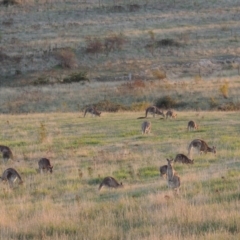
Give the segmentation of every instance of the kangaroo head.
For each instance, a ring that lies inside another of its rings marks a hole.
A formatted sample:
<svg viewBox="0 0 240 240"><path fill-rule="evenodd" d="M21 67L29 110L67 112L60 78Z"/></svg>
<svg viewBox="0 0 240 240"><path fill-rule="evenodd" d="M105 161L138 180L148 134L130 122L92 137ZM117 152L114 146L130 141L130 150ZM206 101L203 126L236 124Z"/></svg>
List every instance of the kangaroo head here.
<svg viewBox="0 0 240 240"><path fill-rule="evenodd" d="M216 155L216 147L214 145L212 148L214 154Z"/></svg>
<svg viewBox="0 0 240 240"><path fill-rule="evenodd" d="M173 165L173 161L175 160L171 159L167 159L168 163L168 164L172 166Z"/></svg>
<svg viewBox="0 0 240 240"><path fill-rule="evenodd" d="M51 174L52 172L53 166L49 166L49 170Z"/></svg>

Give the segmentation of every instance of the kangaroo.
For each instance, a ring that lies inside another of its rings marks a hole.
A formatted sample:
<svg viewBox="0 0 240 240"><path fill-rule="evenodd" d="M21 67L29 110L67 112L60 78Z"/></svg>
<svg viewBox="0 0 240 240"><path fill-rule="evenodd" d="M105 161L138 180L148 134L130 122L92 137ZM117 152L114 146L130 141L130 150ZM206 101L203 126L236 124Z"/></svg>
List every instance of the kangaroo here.
<svg viewBox="0 0 240 240"><path fill-rule="evenodd" d="M155 106L151 106L146 109L146 113L145 118L147 118L148 113L149 113L153 115L154 118L155 116L155 114L162 115L165 119L165 115L164 112Z"/></svg>
<svg viewBox="0 0 240 240"><path fill-rule="evenodd" d="M94 116L99 116L100 118L101 113L102 112L100 112L94 107L89 107L85 109L84 116L85 117L87 113L91 113L93 117Z"/></svg>
<svg viewBox="0 0 240 240"><path fill-rule="evenodd" d="M165 176L167 173L167 169L168 165L164 165L159 168L160 174L161 177Z"/></svg>
<svg viewBox="0 0 240 240"><path fill-rule="evenodd" d="M177 175L173 167L173 161L175 160L171 159L172 160L167 159L168 164L167 167L167 179L168 187L171 188L172 188L178 192L180 187L180 177L178 176Z"/></svg>
<svg viewBox="0 0 240 240"><path fill-rule="evenodd" d="M2 153L4 163L5 162L6 162L10 159L14 160L14 159L11 149L9 147L2 145L0 145L0 150Z"/></svg>
<svg viewBox="0 0 240 240"><path fill-rule="evenodd" d="M151 129L151 122L147 121L144 121L142 124L142 134L146 134L150 133Z"/></svg>
<svg viewBox="0 0 240 240"><path fill-rule="evenodd" d="M192 120L188 122L188 126L187 127L188 131L193 130L191 129L196 130L197 130L199 126L198 127L198 123L197 125L196 122Z"/></svg>
<svg viewBox="0 0 240 240"><path fill-rule="evenodd" d="M180 162L186 164L193 164L194 162L194 160L189 159L186 155L182 154L177 154L174 160L174 162Z"/></svg>
<svg viewBox="0 0 240 240"><path fill-rule="evenodd" d="M39 167L39 171L40 173L44 172L48 172L48 170L51 174L52 172L53 166L51 166L50 161L49 159L45 158L41 158L38 162Z"/></svg>
<svg viewBox="0 0 240 240"><path fill-rule="evenodd" d="M7 169L3 172L2 177L0 177L2 180L3 181L8 181L10 188L13 188L14 183L17 181L18 181L18 184L22 184L23 182L19 174L16 170L12 168L9 168Z"/></svg>
<svg viewBox="0 0 240 240"><path fill-rule="evenodd" d="M191 149L194 148L198 150L200 154L203 152L206 154L207 152L211 152L215 154L216 156L216 148L214 145L212 148L208 146L208 144L203 140L199 139L195 139L189 144L188 151L188 156L192 155L191 154Z"/></svg>
<svg viewBox="0 0 240 240"><path fill-rule="evenodd" d="M121 183L119 184L115 178L111 177L105 177L101 183L99 187L99 192L103 186L105 186L111 188L116 188L123 187L123 184Z"/></svg>
<svg viewBox="0 0 240 240"><path fill-rule="evenodd" d="M174 118L174 120L177 116L177 113L173 112L173 110L168 110L166 114L166 118L170 117L168 118Z"/></svg>

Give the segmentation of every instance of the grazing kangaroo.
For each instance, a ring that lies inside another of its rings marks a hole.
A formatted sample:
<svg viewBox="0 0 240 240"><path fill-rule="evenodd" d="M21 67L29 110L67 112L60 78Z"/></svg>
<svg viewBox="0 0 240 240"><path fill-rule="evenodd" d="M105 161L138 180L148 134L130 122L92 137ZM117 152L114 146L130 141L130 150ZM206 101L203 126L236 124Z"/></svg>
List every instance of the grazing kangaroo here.
<svg viewBox="0 0 240 240"><path fill-rule="evenodd" d="M94 116L99 116L100 118L101 113L102 112L100 112L94 107L89 107L85 109L84 116L85 117L87 113L91 113L93 117Z"/></svg>
<svg viewBox="0 0 240 240"><path fill-rule="evenodd" d="M177 113L173 112L173 110L168 110L166 114L166 118L170 117L168 118L174 118L174 120L177 116Z"/></svg>
<svg viewBox="0 0 240 240"><path fill-rule="evenodd" d="M144 121L142 124L142 134L146 134L150 133L151 129L151 122L147 121Z"/></svg>
<svg viewBox="0 0 240 240"><path fill-rule="evenodd" d="M101 183L99 187L99 192L103 186L105 186L111 188L116 188L123 187L123 184L121 183L119 184L116 179L115 179L112 177L105 177Z"/></svg>
<svg viewBox="0 0 240 240"><path fill-rule="evenodd" d="M7 169L3 172L2 177L0 177L2 180L3 181L8 182L10 187L13 188L14 183L17 181L18 181L18 184L22 184L23 182L19 174L16 170L12 168L9 168Z"/></svg>
<svg viewBox="0 0 240 240"><path fill-rule="evenodd" d="M196 130L197 130L199 126L198 127L198 123L197 125L196 122L192 120L188 122L188 126L187 127L188 131L193 130L191 129Z"/></svg>
<svg viewBox="0 0 240 240"><path fill-rule="evenodd" d="M159 168L160 174L161 177L165 176L167 173L167 169L168 165L164 165Z"/></svg>
<svg viewBox="0 0 240 240"><path fill-rule="evenodd" d="M4 163L5 162L6 162L10 159L14 160L12 159L14 159L13 156L11 149L9 147L2 145L0 145L0 150L2 153Z"/></svg>
<svg viewBox="0 0 240 240"><path fill-rule="evenodd" d="M194 160L189 159L186 155L182 154L177 154L174 160L174 162L178 162L186 164L193 164L194 162Z"/></svg>
<svg viewBox="0 0 240 240"><path fill-rule="evenodd" d="M165 119L165 115L164 112L160 110L160 109L155 106L151 106L146 109L146 113L145 118L147 118L148 113L152 114L153 116L154 118L155 116L155 114L162 115Z"/></svg>
<svg viewBox="0 0 240 240"><path fill-rule="evenodd" d="M189 144L188 151L188 156L191 156L191 149L194 148L198 150L200 154L203 152L206 154L207 152L211 152L215 154L216 156L216 148L214 145L212 148L208 146L208 144L203 140L199 139L195 139Z"/></svg>
<svg viewBox="0 0 240 240"><path fill-rule="evenodd" d="M40 173L44 172L48 172L48 170L51 174L52 172L53 166L51 166L50 161L49 159L45 158L41 158L38 162L39 167L39 171Z"/></svg>
<svg viewBox="0 0 240 240"><path fill-rule="evenodd" d="M171 159L172 160L167 159L168 164L167 167L167 179L168 187L171 188L172 188L178 192L180 187L180 177L176 174L174 169L173 166L173 161L175 160Z"/></svg>

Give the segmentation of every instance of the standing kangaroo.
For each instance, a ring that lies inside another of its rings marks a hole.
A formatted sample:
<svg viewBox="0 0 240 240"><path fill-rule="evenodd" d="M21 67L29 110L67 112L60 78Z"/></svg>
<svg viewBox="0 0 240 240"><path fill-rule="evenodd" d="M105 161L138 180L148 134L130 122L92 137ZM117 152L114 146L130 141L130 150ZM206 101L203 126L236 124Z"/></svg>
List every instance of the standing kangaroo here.
<svg viewBox="0 0 240 240"><path fill-rule="evenodd" d="M51 166L50 161L49 159L45 158L41 158L38 162L39 167L39 171L40 173L44 172L48 172L48 170L51 174L52 172L53 166Z"/></svg>
<svg viewBox="0 0 240 240"><path fill-rule="evenodd" d="M12 159L14 159L11 149L9 147L2 145L0 145L0 150L2 153L3 161L6 162L10 159L14 160Z"/></svg>
<svg viewBox="0 0 240 240"><path fill-rule="evenodd" d="M166 118L170 117L168 118L174 118L174 120L177 116L177 112L176 114L173 110L168 110L166 114Z"/></svg>
<svg viewBox="0 0 240 240"><path fill-rule="evenodd" d="M99 192L103 186L105 186L111 188L116 188L123 187L123 184L122 183L118 183L116 179L112 177L105 177L101 183L99 187Z"/></svg>
<svg viewBox="0 0 240 240"><path fill-rule="evenodd" d="M89 107L85 109L84 116L85 117L87 113L91 113L93 117L94 116L99 116L100 118L101 113L102 112L100 112L94 107Z"/></svg>
<svg viewBox="0 0 240 240"><path fill-rule="evenodd" d="M187 127L188 131L193 130L191 129L196 130L197 130L199 126L198 127L198 123L197 125L196 122L192 120L188 122L188 126Z"/></svg>
<svg viewBox="0 0 240 240"><path fill-rule="evenodd" d="M4 181L9 183L10 188L13 188L14 183L17 181L18 181L18 184L22 184L23 182L18 172L13 168L10 168L6 169L3 173L1 178L3 182Z"/></svg>
<svg viewBox="0 0 240 240"><path fill-rule="evenodd" d="M180 177L176 174L174 169L173 166L173 161L175 160L171 159L172 160L167 159L168 164L167 167L167 179L168 187L171 188L172 188L178 192L180 187Z"/></svg>
<svg viewBox="0 0 240 240"><path fill-rule="evenodd" d="M146 134L150 133L151 129L151 122L147 121L144 121L142 124L142 134Z"/></svg>
<svg viewBox="0 0 240 240"><path fill-rule="evenodd" d="M186 164L193 164L194 162L194 160L189 159L186 155L182 154L177 154L174 160L174 162L178 162Z"/></svg>
<svg viewBox="0 0 240 240"><path fill-rule="evenodd" d="M200 154L203 152L206 154L207 152L211 152L215 154L216 156L216 148L214 145L212 148L208 146L208 144L203 140L199 139L195 139L189 144L188 151L188 156L191 156L191 149L194 148L198 150Z"/></svg>
<svg viewBox="0 0 240 240"><path fill-rule="evenodd" d="M160 109L155 106L151 106L147 108L146 111L145 118L147 118L148 113L149 113L153 115L154 118L155 116L155 114L160 115L162 115L165 119L165 115L164 112L160 110Z"/></svg>

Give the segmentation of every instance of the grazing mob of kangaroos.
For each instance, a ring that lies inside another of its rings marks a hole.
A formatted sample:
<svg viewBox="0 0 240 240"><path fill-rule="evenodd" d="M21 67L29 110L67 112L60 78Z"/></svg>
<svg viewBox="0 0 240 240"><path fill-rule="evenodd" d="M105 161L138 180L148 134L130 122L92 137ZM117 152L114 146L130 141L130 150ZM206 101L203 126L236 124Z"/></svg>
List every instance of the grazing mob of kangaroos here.
<svg viewBox="0 0 240 240"><path fill-rule="evenodd" d="M205 141L201 139L195 139L191 141L188 147L188 156L181 153L176 155L174 159L167 159L168 164L164 165L159 168L160 176L166 176L168 188L176 190L178 193L180 188L181 183L180 178L176 173L174 169L173 164L179 162L185 164L193 164L194 160L190 158L192 149L196 149L200 153L205 152L203 153L211 152L216 154L216 146L210 147ZM21 177L17 171L13 168L7 168L3 173L0 178L1 180L9 183L10 188L13 188L14 183L22 184L23 182ZM168 118L176 118L177 114L170 110L167 111L165 116L164 112L155 106L151 106L146 109L145 114L146 119L148 114L152 114L154 118L156 114ZM110 188L118 188L123 187L123 184L118 182L114 177L108 176L103 179L99 186L99 192L103 186ZM37 171L41 173L47 172L53 173L53 167L50 162L49 158L41 158L38 162L38 167ZM14 160L12 150L8 146L0 145L0 151L2 154L4 164L10 159ZM144 121L141 126L142 134L146 134L150 133L152 124L148 121ZM84 118L88 112L93 116L99 116L102 114L94 107L89 107L85 109ZM187 127L188 131L198 129L198 126L195 121L191 120L188 123ZM82 172L81 175L82 178Z"/></svg>

